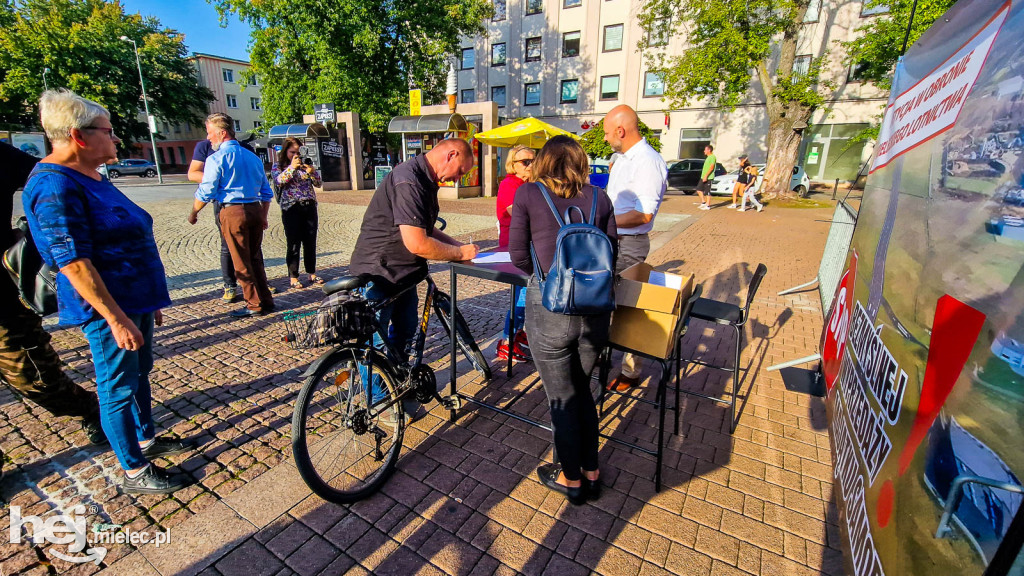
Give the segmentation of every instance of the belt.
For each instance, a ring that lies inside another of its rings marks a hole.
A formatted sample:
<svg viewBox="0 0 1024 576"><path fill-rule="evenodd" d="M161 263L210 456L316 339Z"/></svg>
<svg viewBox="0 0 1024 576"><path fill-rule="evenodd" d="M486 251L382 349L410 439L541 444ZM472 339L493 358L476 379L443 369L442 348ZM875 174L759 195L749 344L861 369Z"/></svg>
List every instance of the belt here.
<svg viewBox="0 0 1024 576"><path fill-rule="evenodd" d="M243 206L251 204L255 204L257 202L231 202L229 203L221 203L222 206Z"/></svg>
<svg viewBox="0 0 1024 576"><path fill-rule="evenodd" d="M645 233L633 234L618 234L619 237L636 237L647 236L650 234L646 232Z"/></svg>

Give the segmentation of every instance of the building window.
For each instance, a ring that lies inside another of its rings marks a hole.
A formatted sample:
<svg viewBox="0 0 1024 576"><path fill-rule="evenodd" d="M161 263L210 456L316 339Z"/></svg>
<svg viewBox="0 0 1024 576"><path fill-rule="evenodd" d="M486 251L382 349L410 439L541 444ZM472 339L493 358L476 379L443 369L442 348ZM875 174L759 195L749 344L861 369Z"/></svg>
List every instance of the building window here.
<svg viewBox="0 0 1024 576"><path fill-rule="evenodd" d="M680 133L679 153L678 158L703 158L703 153L705 146L710 145L711 141L712 129L682 129ZM677 170L685 169L687 166L680 166ZM699 169L699 165L694 167Z"/></svg>
<svg viewBox="0 0 1024 576"><path fill-rule="evenodd" d="M492 51L491 66L504 66L506 63L506 43L498 43L493 45L492 46Z"/></svg>
<svg viewBox="0 0 1024 576"><path fill-rule="evenodd" d="M253 121L253 126L254 130L259 130L263 127L263 122L261 121L255 120L257 121Z"/></svg>
<svg viewBox="0 0 1024 576"><path fill-rule="evenodd" d="M226 97L226 103L228 108L236 108L238 107L236 95L227 94Z"/></svg>
<svg viewBox="0 0 1024 576"><path fill-rule="evenodd" d="M580 32L576 31L577 32L568 32L563 34L562 53L562 58L571 57L575 57L579 55L580 45Z"/></svg>
<svg viewBox="0 0 1024 576"><path fill-rule="evenodd" d="M575 103L578 101L579 82L577 79L561 80L560 103L564 104Z"/></svg>
<svg viewBox="0 0 1024 576"><path fill-rule="evenodd" d="M250 76L249 81L249 85L252 86L258 86L257 77L255 74Z"/></svg>
<svg viewBox="0 0 1024 576"><path fill-rule="evenodd" d="M233 69L222 68L223 80L225 82L234 82L233 77Z"/></svg>
<svg viewBox="0 0 1024 576"><path fill-rule="evenodd" d="M668 44L670 33L670 20L667 18L659 18L652 21L649 29L647 38L649 46L664 46Z"/></svg>
<svg viewBox="0 0 1024 576"><path fill-rule="evenodd" d="M665 84L661 75L653 72L648 72L645 74L644 91L644 97L649 97L664 96Z"/></svg>
<svg viewBox="0 0 1024 576"><path fill-rule="evenodd" d="M251 97L250 99L251 109L254 110L260 110L260 98Z"/></svg>
<svg viewBox="0 0 1024 576"><path fill-rule="evenodd" d="M849 83L855 83L864 81L867 68L866 64L859 62L855 62L849 67L847 81Z"/></svg>
<svg viewBox="0 0 1024 576"><path fill-rule="evenodd" d="M622 49L623 32L624 28L623 24L604 26L603 52L618 51Z"/></svg>
<svg viewBox="0 0 1024 576"><path fill-rule="evenodd" d="M564 5L563 3L564 8L568 8L577 7L582 5L582 0L564 0Z"/></svg>
<svg viewBox="0 0 1024 576"><path fill-rule="evenodd" d="M173 129L174 133L179 134L181 133L181 124L179 123L175 123L173 127Z"/></svg>
<svg viewBox="0 0 1024 576"><path fill-rule="evenodd" d="M475 49L471 47L469 48L463 48L461 51L461 62L460 66L462 70L472 70L475 66Z"/></svg>
<svg viewBox="0 0 1024 576"><path fill-rule="evenodd" d="M877 0L865 0L862 5L861 17L866 17L889 12L889 6Z"/></svg>
<svg viewBox="0 0 1024 576"><path fill-rule="evenodd" d="M180 160L182 164L188 164L188 160L186 157L185 148L182 146L178 146L177 149L179 154Z"/></svg>
<svg viewBox="0 0 1024 576"><path fill-rule="evenodd" d="M618 98L619 87L620 79L619 75L612 75L608 76L602 76L600 82L600 100L613 100Z"/></svg>
<svg viewBox="0 0 1024 576"><path fill-rule="evenodd" d="M794 62L792 75L794 78L800 76L806 76L809 71L812 55L799 55L795 57Z"/></svg>
<svg viewBox="0 0 1024 576"><path fill-rule="evenodd" d="M166 162L164 156L164 152L163 148L159 147L157 149L157 153L159 158L159 162L162 164L166 164ZM172 159L173 161L173 156Z"/></svg>
<svg viewBox="0 0 1024 576"><path fill-rule="evenodd" d="M542 41L541 37L526 38L525 62L541 61L541 57Z"/></svg>
<svg viewBox="0 0 1024 576"><path fill-rule="evenodd" d="M507 0L493 0L493 4L494 14L491 21L502 21L506 19L507 15Z"/></svg>
<svg viewBox="0 0 1024 576"><path fill-rule="evenodd" d="M527 0L526 5L526 15L531 15L538 14L542 13L543 9L543 0Z"/></svg>
<svg viewBox="0 0 1024 576"><path fill-rule="evenodd" d="M821 0L810 0L803 21L805 23L813 23L819 20L821 8Z"/></svg>
<svg viewBox="0 0 1024 576"><path fill-rule="evenodd" d="M240 120L233 120L233 124L235 132L237 133L241 131L241 129Z"/></svg>
<svg viewBox="0 0 1024 576"><path fill-rule="evenodd" d="M540 83L526 83L524 93L524 105L540 105L540 96L541 92L540 87Z"/></svg>
<svg viewBox="0 0 1024 576"><path fill-rule="evenodd" d="M491 89L491 101L496 102L500 108L506 106L506 90L505 86L492 86Z"/></svg>
<svg viewBox="0 0 1024 576"><path fill-rule="evenodd" d="M462 89L461 92L461 103L471 103L475 102L475 89Z"/></svg>

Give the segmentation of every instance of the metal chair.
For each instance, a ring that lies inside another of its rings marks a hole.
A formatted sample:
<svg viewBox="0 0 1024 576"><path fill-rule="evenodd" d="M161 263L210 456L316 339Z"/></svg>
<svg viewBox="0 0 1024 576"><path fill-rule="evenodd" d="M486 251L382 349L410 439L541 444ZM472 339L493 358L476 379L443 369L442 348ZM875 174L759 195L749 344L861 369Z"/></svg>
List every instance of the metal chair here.
<svg viewBox="0 0 1024 576"><path fill-rule="evenodd" d="M609 343L598 360L600 389L597 401L600 416L604 417L604 401L606 394L624 395L657 408L659 412L659 418L657 446L655 450L602 433L601 436L609 440L641 451L656 457L655 490L660 492L664 439L664 423L667 385L674 376L676 380L676 391L674 428L675 434L679 435L679 393L680 337L691 315L691 311L702 293L702 285L694 286L690 297L683 303L681 313L673 329L675 345L666 358L660 358L613 344ZM606 389L611 361L611 353L613 349L632 353L638 356L649 359L660 364L661 370L654 401L647 400L639 394L632 394L633 390L621 392ZM673 375L672 366L674 362L676 369Z"/></svg>
<svg viewBox="0 0 1024 576"><path fill-rule="evenodd" d="M749 285L745 302L742 308L733 304L704 298L699 298L693 306L690 317L734 328L735 334L735 354L733 367L715 365L699 360L691 359L686 362L734 374L730 401L692 391L684 390L681 392L730 406L730 433L734 432L736 425L736 401L739 390L740 359L742 346L743 329L749 317L749 309L759 287L767 271L767 267L762 263L757 266ZM677 378L677 398L680 391L678 384L680 379ZM680 334L680 339L686 334ZM681 341L677 347L681 348Z"/></svg>

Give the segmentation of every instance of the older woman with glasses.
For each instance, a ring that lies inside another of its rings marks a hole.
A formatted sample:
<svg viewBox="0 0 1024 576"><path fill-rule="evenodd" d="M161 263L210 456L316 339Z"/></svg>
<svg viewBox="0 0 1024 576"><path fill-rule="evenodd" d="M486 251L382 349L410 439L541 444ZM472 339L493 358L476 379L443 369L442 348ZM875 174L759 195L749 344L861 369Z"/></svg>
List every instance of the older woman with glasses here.
<svg viewBox="0 0 1024 576"><path fill-rule="evenodd" d="M152 342L154 326L162 323L161 309L170 304L164 269L153 237L153 219L96 171L97 166L117 161L117 149L108 111L98 104L65 90L44 92L39 103L41 122L54 150L35 167L23 194L23 205L36 246L45 262L58 268L57 291L60 325L81 327L93 356L102 427L125 473L122 489L130 493L169 493L184 487L187 481L181 475L171 475L150 462L153 458L181 453L190 448L184 442L156 438L152 415L149 373L153 365Z"/></svg>
<svg viewBox="0 0 1024 576"><path fill-rule="evenodd" d="M529 182L532 174L532 165L536 154L534 149L518 144L509 151L505 166L506 176L499 185L497 196L496 208L499 230L499 249L507 249L509 242L509 229L513 203L516 192L524 183ZM522 329L525 315L525 291L518 287L513 287L513 294L516 302L514 309L507 314L502 338L497 345L497 358L507 361L510 353L515 361L529 361L529 347L526 334Z"/></svg>

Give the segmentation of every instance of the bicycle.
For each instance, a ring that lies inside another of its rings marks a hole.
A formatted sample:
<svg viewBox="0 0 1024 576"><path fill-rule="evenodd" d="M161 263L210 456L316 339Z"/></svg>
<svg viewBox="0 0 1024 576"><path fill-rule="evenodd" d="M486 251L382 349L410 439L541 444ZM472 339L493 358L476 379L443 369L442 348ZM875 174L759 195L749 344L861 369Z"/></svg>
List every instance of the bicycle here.
<svg viewBox="0 0 1024 576"><path fill-rule="evenodd" d="M317 312L287 313L284 318L292 344L298 347L332 346L331 350L322 355L305 372L306 379L298 396L292 419L292 450L300 475L313 492L329 502L350 503L374 494L394 470L401 447L405 423L402 400L413 398L422 404L434 399L452 411L461 408L460 398L454 396L440 397L434 371L422 361L430 313L433 309L450 339L452 335L451 300L428 275L422 312L409 354L394 349L388 342L386 331L377 320L377 312L420 284L415 284L384 300L368 302L359 291L370 281L366 276L342 277L323 285L328 298ZM457 344L476 370L489 380L491 372L462 315L456 310L454 325ZM374 345L373 334L379 335L384 345ZM410 358L407 365L401 358Z"/></svg>

